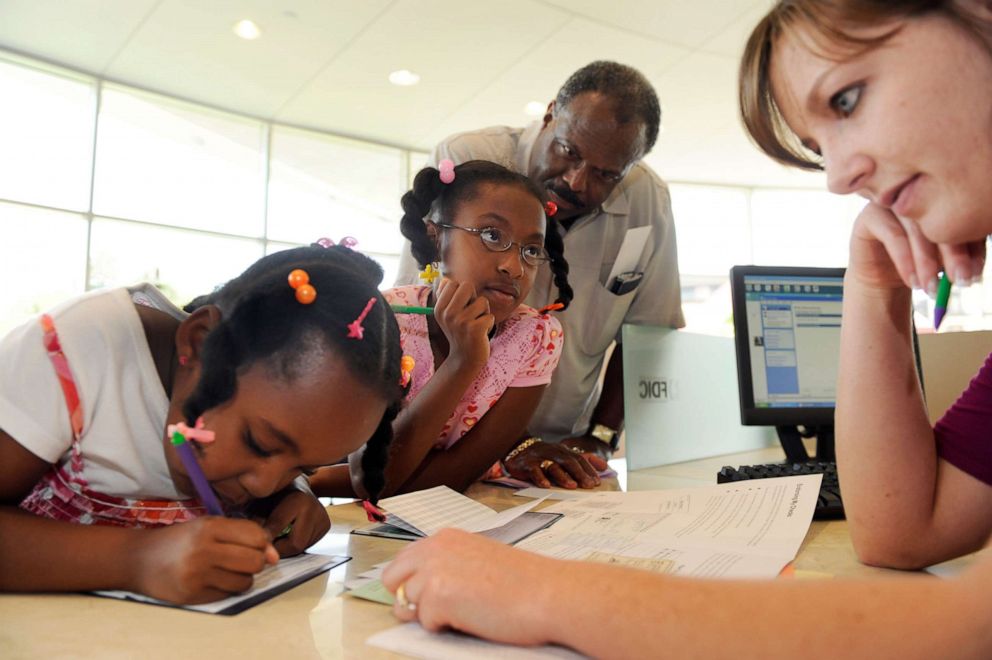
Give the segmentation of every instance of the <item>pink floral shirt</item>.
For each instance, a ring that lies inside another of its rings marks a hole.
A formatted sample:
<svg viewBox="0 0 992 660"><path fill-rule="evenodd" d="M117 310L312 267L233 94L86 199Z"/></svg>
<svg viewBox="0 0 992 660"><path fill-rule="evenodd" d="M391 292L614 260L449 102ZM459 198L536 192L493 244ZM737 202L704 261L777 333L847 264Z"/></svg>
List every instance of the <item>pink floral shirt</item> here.
<svg viewBox="0 0 992 660"><path fill-rule="evenodd" d="M436 445L438 449L448 449L465 435L496 404L508 387L527 387L548 384L561 355L563 336L562 328L558 320L521 304L501 325L491 344L490 358L455 408L442 430ZM397 317L400 330L403 353L412 357L415 362L411 387L406 400L412 400L426 384L436 371L428 335L427 320L424 315L399 313ZM423 285L395 287L382 293L390 304L426 306L431 288Z"/></svg>

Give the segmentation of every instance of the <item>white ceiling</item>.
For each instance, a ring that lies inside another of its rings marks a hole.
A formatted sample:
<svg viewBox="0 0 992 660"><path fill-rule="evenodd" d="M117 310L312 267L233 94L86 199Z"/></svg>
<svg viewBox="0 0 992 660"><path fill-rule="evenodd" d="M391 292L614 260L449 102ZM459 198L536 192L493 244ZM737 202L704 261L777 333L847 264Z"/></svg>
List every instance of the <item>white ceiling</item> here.
<svg viewBox="0 0 992 660"><path fill-rule="evenodd" d="M770 0L457 0L0 0L0 47L126 83L266 119L423 150L452 132L497 124L522 125L530 121L522 108L530 101L548 102L571 72L593 59L610 59L636 66L655 84L663 107L663 133L648 161L668 180L736 184L822 187L822 176L789 171L764 157L746 139L736 115L736 62L750 29L770 4ZM231 25L248 17L262 29L261 38L248 42L233 35ZM388 73L407 68L422 76L416 87L397 87L387 81Z"/></svg>

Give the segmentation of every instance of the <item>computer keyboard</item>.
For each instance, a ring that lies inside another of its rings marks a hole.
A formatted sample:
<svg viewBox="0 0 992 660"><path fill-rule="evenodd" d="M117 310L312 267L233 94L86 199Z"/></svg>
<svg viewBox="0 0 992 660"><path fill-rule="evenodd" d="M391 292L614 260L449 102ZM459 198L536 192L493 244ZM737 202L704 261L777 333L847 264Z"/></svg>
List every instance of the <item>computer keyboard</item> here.
<svg viewBox="0 0 992 660"><path fill-rule="evenodd" d="M749 465L736 468L724 466L717 475L717 483L726 483L747 480L813 474L823 474L818 498L813 517L815 519L840 519L845 517L839 487L836 462L821 462L811 461L804 463Z"/></svg>

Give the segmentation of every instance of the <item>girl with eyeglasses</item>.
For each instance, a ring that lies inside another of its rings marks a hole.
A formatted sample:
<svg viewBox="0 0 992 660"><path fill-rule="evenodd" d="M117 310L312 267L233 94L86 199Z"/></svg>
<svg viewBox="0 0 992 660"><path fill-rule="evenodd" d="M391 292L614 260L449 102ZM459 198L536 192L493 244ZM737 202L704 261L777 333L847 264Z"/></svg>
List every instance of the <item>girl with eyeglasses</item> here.
<svg viewBox="0 0 992 660"><path fill-rule="evenodd" d="M411 241L413 254L424 271L423 284L397 287L383 292L390 304L433 309L431 314L397 313L403 350L414 362L405 408L394 424L395 439L386 473L386 493L408 492L442 484L461 491L483 475L519 442L558 362L564 337L558 320L523 304L539 268L548 263L560 293L557 302L563 310L572 298L562 241L553 218L547 215L542 191L526 177L489 161L471 161L443 171L429 167L420 171L401 201L404 212L400 230ZM324 496L362 495L361 450L350 457L350 473L343 465L324 469L311 481L316 493Z"/></svg>

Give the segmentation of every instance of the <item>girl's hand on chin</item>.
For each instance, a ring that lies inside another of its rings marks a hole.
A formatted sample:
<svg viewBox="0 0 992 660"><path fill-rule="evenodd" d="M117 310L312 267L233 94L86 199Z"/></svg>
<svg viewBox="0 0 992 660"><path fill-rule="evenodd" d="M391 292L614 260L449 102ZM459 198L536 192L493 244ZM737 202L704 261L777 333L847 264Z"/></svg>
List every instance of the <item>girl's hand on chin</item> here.
<svg viewBox="0 0 992 660"><path fill-rule="evenodd" d="M448 358L459 365L481 369L489 359L490 349L488 334L496 321L490 312L488 299L476 295L475 287L468 283L459 283L445 277L438 286L434 314L435 319L450 343Z"/></svg>
<svg viewBox="0 0 992 660"><path fill-rule="evenodd" d="M920 288L934 296L940 271L945 271L955 284L966 285L981 277L985 261L985 241L951 245L933 243L923 235L918 226L911 221L899 219L887 209L869 202L857 218L852 232L848 272L857 282L865 287L882 290L898 289L903 287Z"/></svg>

